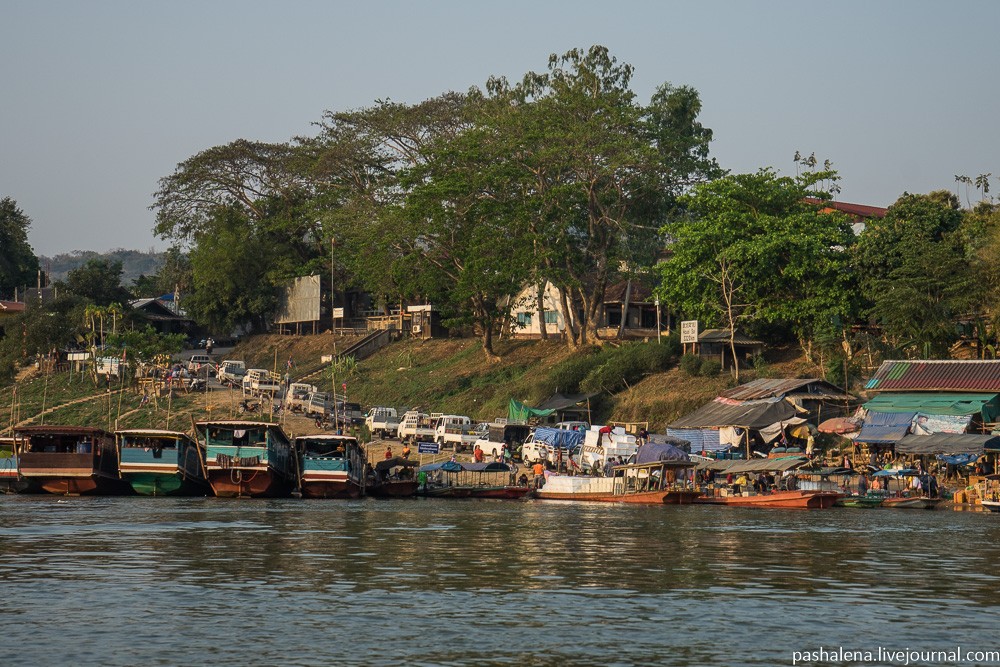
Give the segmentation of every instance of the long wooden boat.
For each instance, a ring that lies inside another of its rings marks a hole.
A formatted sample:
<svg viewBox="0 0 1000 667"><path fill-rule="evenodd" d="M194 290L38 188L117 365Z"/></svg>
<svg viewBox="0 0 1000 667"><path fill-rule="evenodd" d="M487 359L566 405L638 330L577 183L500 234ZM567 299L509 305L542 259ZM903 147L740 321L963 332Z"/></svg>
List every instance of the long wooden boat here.
<svg viewBox="0 0 1000 667"><path fill-rule="evenodd" d="M686 482L677 481L676 470L693 467L690 462L660 461L654 463L634 464L615 467L613 476L601 477L563 475L546 472L544 485L534 493L537 498L551 500L567 500L647 504L690 504L701 495L699 491L688 486Z"/></svg>
<svg viewBox="0 0 1000 667"><path fill-rule="evenodd" d="M366 486L366 493L371 496L379 498L391 498L408 497L416 495L419 484L413 471L418 464L416 461L399 456L377 462Z"/></svg>
<svg viewBox="0 0 1000 667"><path fill-rule="evenodd" d="M885 497L877 494L867 494L865 495L849 495L838 498L834 504L835 506L840 507L868 509L877 508L883 505Z"/></svg>
<svg viewBox="0 0 1000 667"><path fill-rule="evenodd" d="M357 498L365 493L365 455L356 438L350 436L332 435L314 435L297 437L294 442L295 450L299 458L301 475L300 487L303 496L309 498Z"/></svg>
<svg viewBox="0 0 1000 667"><path fill-rule="evenodd" d="M717 497L705 497L696 499L696 503L720 505L750 507L804 509L826 509L832 507L841 494L825 491L799 490L793 490L744 496L736 495Z"/></svg>
<svg viewBox="0 0 1000 667"><path fill-rule="evenodd" d="M934 509L944 500L941 498L933 498L921 496L911 496L907 497L894 497L885 499L882 507L900 509Z"/></svg>
<svg viewBox="0 0 1000 667"><path fill-rule="evenodd" d="M195 440L185 433L174 431L150 429L118 430L115 435L118 444L119 464L119 473L137 494L145 496L169 496L212 495L212 489L208 482L204 451Z"/></svg>
<svg viewBox="0 0 1000 667"><path fill-rule="evenodd" d="M24 426L15 430L15 437L18 441L18 470L21 476L29 482L27 490L63 495L131 494L131 488L119 475L117 449L113 435L99 428L75 426L39 426Z"/></svg>
<svg viewBox="0 0 1000 667"><path fill-rule="evenodd" d="M195 425L196 438L204 448L207 477L215 495L219 497L284 497L289 495L299 481L298 462L292 444L279 426L273 423L230 420L200 422Z"/></svg>
<svg viewBox="0 0 1000 667"><path fill-rule="evenodd" d="M15 438L0 438L0 493L18 493L24 491L28 488L29 482L19 474L18 468L16 442Z"/></svg>
<svg viewBox="0 0 1000 667"><path fill-rule="evenodd" d="M429 497L452 498L474 498L514 500L528 497L534 490L528 486L504 485L496 486L477 486L455 485L453 486L429 487L424 494Z"/></svg>
<svg viewBox="0 0 1000 667"><path fill-rule="evenodd" d="M455 460L420 467L420 474L427 479L427 484L420 490L421 494L429 497L450 498L474 498L511 500L524 498L532 493L533 489L527 485L527 477L523 475L521 480L516 479L517 468L504 462L459 463Z"/></svg>

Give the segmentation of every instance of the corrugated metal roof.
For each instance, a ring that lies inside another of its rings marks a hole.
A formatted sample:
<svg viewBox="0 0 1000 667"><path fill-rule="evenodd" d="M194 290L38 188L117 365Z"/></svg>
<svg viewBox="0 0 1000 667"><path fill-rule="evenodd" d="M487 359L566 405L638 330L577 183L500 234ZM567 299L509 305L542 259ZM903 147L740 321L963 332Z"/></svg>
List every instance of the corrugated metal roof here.
<svg viewBox="0 0 1000 667"><path fill-rule="evenodd" d="M919 361L885 361L866 385L866 389L877 391L947 391L1000 393L1000 360L954 360L934 361L923 360Z"/></svg>
<svg viewBox="0 0 1000 667"><path fill-rule="evenodd" d="M970 453L975 454L983 454L984 448L997 449L1000 445L1000 436L973 434L936 433L929 435L908 435L896 444L896 452L905 454L928 455L942 454L950 455Z"/></svg>
<svg viewBox="0 0 1000 667"><path fill-rule="evenodd" d="M725 391L720 395L726 398L743 401L767 398L779 398L793 393L797 396L808 397L808 394L816 394L816 399L850 400L854 398L840 388L824 380L816 378L805 378L803 379L758 379Z"/></svg>
<svg viewBox="0 0 1000 667"><path fill-rule="evenodd" d="M737 426L752 429L764 428L772 424L790 419L796 415L797 409L786 400L770 400L754 401L737 404L726 402L722 399L716 399L706 404L697 410L668 425L672 429L716 428L730 426Z"/></svg>
<svg viewBox="0 0 1000 667"><path fill-rule="evenodd" d="M918 412L931 415L973 415L982 412L985 405L996 398L997 394L979 393L951 393L931 394L930 393L889 393L876 396L864 404L865 409L878 413L893 412Z"/></svg>
<svg viewBox="0 0 1000 667"><path fill-rule="evenodd" d="M707 329L698 334L698 343L730 343L730 333L728 329ZM764 345L762 341L754 340L737 331L734 337L734 343L737 345Z"/></svg>

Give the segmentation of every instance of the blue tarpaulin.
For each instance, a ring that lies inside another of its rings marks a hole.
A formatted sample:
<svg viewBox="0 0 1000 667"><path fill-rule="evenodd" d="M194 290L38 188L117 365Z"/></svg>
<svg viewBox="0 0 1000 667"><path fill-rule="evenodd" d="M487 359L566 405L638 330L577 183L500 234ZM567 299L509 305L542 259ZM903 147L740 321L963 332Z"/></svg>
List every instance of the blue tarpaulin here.
<svg viewBox="0 0 1000 667"><path fill-rule="evenodd" d="M575 449L579 447L584 440L584 433L576 431L545 427L539 427L535 429L534 436L535 441L544 443L559 449Z"/></svg>
<svg viewBox="0 0 1000 667"><path fill-rule="evenodd" d="M855 440L861 442L879 444L887 444L899 442L908 432L916 412L885 412L869 411L861 430Z"/></svg>
<svg viewBox="0 0 1000 667"><path fill-rule="evenodd" d="M639 447L636 457L636 464L652 463L664 461L667 462L687 462L691 460L688 454L678 447L672 444L666 443L661 443L649 442Z"/></svg>

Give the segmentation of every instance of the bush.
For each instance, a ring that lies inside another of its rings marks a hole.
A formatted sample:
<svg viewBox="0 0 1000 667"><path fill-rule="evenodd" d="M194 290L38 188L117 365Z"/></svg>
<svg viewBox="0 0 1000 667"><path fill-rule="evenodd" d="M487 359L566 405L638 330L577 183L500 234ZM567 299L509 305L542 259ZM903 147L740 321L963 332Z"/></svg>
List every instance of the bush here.
<svg viewBox="0 0 1000 667"><path fill-rule="evenodd" d="M679 364L682 371L689 376L696 377L702 375L702 358L694 354L686 354L681 357Z"/></svg>
<svg viewBox="0 0 1000 667"><path fill-rule="evenodd" d="M712 378L718 377L722 370L722 364L718 361L710 359L702 361L700 368L701 376Z"/></svg>
<svg viewBox="0 0 1000 667"><path fill-rule="evenodd" d="M601 364L601 356L595 350L588 354L576 355L564 361L554 368L550 376L551 387L548 388L549 393L558 392L566 394L579 393L582 380L595 369L595 365Z"/></svg>

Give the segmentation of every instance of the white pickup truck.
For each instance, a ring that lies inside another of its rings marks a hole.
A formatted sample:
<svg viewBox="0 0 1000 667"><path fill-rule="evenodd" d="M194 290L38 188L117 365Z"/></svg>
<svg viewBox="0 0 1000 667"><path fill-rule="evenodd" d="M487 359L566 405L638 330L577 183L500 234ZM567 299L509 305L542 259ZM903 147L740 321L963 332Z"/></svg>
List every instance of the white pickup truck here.
<svg viewBox="0 0 1000 667"><path fill-rule="evenodd" d="M399 431L400 423L396 410L390 407L372 407L365 416L365 424L369 432L380 439L397 437Z"/></svg>
<svg viewBox="0 0 1000 667"><path fill-rule="evenodd" d="M316 386L306 383L291 383L287 389L284 400L284 408L293 412L304 412L308 406L311 393L319 391Z"/></svg>
<svg viewBox="0 0 1000 667"><path fill-rule="evenodd" d="M480 436L474 429L470 417L459 415L441 415L434 421L434 440L442 446L452 445L455 452L460 452L467 448L471 448Z"/></svg>
<svg viewBox="0 0 1000 667"><path fill-rule="evenodd" d="M271 372L265 369L249 369L243 378L242 383L243 393L254 396L274 395L280 392L281 388L279 379L271 374Z"/></svg>
<svg viewBox="0 0 1000 667"><path fill-rule="evenodd" d="M433 440L435 436L435 420L442 415L438 414L431 415L415 410L410 410L405 413L400 421L398 432L399 437L404 440Z"/></svg>
<svg viewBox="0 0 1000 667"><path fill-rule="evenodd" d="M247 369L244 361L240 360L223 360L218 368L217 379L221 384L235 386L242 384L242 380L246 373Z"/></svg>

